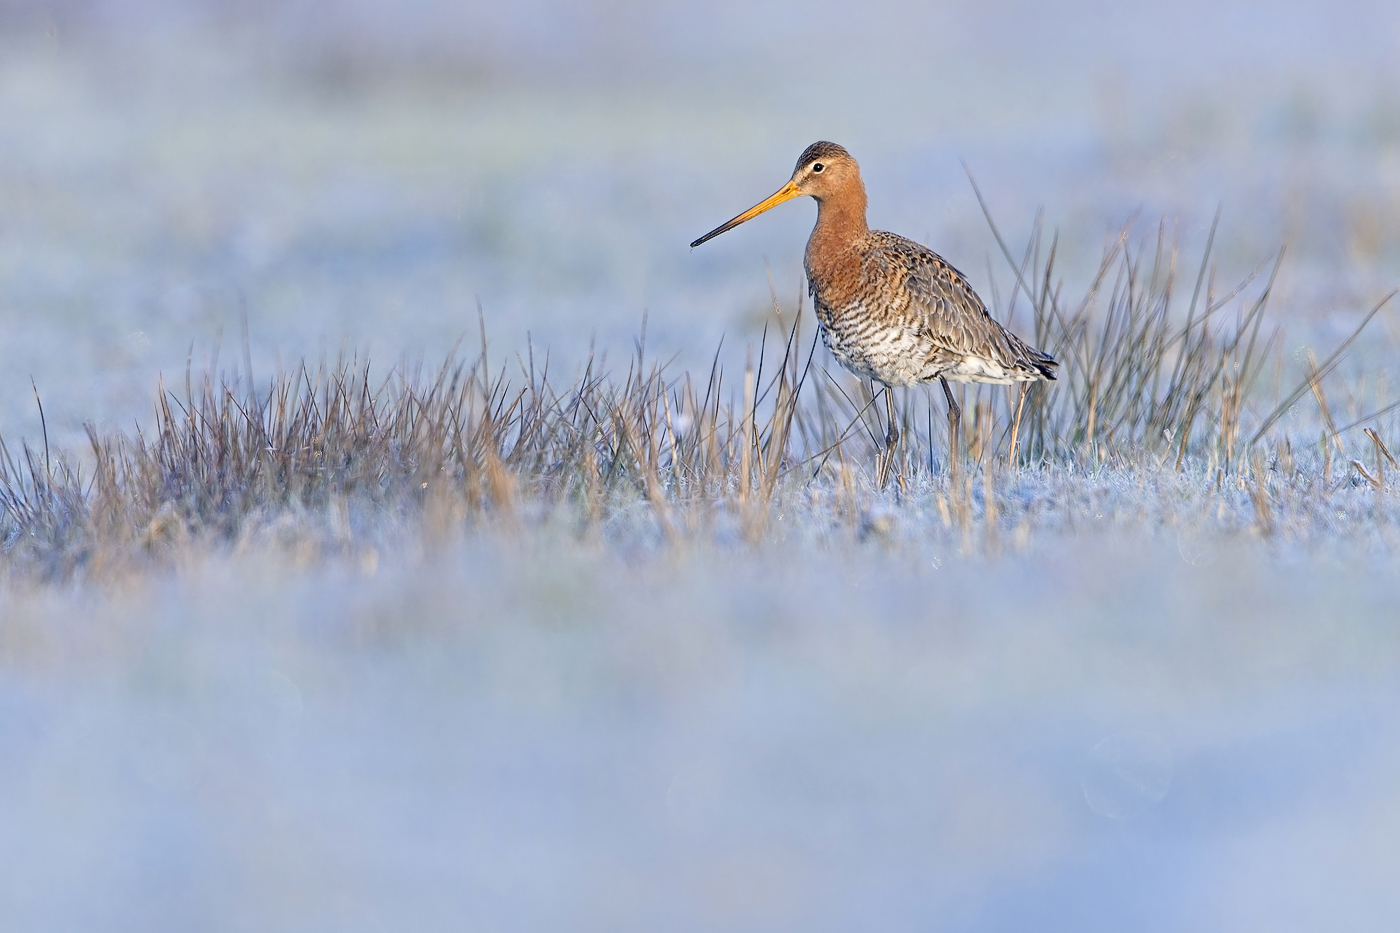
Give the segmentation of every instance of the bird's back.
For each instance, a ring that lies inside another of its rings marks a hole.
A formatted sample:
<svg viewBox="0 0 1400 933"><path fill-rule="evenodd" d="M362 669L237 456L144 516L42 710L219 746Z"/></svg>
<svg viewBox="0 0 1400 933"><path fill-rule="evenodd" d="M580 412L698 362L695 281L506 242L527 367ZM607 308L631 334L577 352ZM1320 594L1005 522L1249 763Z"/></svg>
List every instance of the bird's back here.
<svg viewBox="0 0 1400 933"><path fill-rule="evenodd" d="M871 231L859 239L825 251L808 250L807 263L809 285L826 344L845 367L889 385L908 386L943 378L955 381L1007 384L1055 378L1056 361L1002 328L992 317L965 277L935 252L906 238L883 231Z"/></svg>

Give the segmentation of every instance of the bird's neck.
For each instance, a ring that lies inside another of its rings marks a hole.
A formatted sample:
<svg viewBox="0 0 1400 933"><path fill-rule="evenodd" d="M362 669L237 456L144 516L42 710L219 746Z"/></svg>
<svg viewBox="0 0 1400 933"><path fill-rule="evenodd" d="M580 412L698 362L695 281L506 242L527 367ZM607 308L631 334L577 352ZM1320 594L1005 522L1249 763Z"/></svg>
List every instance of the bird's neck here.
<svg viewBox="0 0 1400 933"><path fill-rule="evenodd" d="M819 199L818 218L811 237L810 246L821 253L845 247L864 238L869 232L866 219L867 198L863 184L857 178L855 183L834 195Z"/></svg>
<svg viewBox="0 0 1400 933"><path fill-rule="evenodd" d="M808 243L805 258L805 267L817 304L840 305L859 287L862 254L861 247L870 232L866 222L866 198L863 186L858 183L835 196L820 199L818 218Z"/></svg>

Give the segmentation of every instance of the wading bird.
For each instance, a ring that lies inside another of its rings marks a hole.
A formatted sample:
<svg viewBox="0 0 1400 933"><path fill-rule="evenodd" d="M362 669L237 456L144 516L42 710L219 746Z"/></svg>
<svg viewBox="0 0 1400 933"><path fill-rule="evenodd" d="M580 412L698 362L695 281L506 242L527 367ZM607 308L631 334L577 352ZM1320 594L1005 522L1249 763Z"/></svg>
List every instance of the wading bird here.
<svg viewBox="0 0 1400 933"><path fill-rule="evenodd" d="M892 451L899 439L890 389L940 381L947 399L951 464L956 465L960 412L947 380L1008 385L1022 382L1022 403L1027 382L1055 379L1056 361L1003 328L990 315L964 275L930 249L896 234L870 230L866 223L867 197L856 160L841 146L821 140L804 150L788 183L775 194L691 243L693 248L794 197L811 196L818 202L818 218L805 250L805 271L824 343L845 368L886 386L887 450Z"/></svg>

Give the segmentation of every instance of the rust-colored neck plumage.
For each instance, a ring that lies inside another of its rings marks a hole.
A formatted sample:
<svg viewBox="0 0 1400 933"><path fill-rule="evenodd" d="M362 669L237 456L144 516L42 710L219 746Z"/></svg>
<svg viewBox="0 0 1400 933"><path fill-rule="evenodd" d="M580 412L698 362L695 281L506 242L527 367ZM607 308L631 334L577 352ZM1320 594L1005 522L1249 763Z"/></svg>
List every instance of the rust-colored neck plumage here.
<svg viewBox="0 0 1400 933"><path fill-rule="evenodd" d="M844 278L843 269L853 261L858 265L857 249L869 234L866 218L867 200L865 189L858 171L852 161L841 184L817 197L819 208L817 221L808 243L806 260L809 276L825 281Z"/></svg>

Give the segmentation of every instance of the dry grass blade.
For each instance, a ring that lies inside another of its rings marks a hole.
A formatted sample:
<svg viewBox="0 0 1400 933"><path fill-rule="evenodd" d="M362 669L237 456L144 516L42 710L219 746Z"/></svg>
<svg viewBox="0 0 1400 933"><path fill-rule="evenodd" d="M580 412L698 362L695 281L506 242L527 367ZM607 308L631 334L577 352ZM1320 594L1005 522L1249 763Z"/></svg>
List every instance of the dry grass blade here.
<svg viewBox="0 0 1400 933"><path fill-rule="evenodd" d="M1379 301L1362 320L1345 341L1330 355L1328 359L1277 405L1263 421L1251 439L1250 444L1257 443L1286 411L1319 380L1329 374L1343 358L1346 352L1370 322L1400 291L1399 289L1390 292Z"/></svg>

